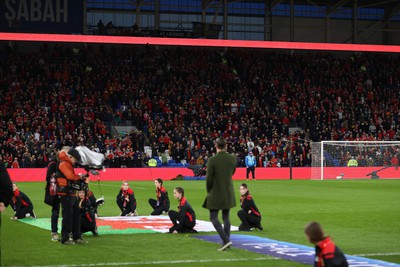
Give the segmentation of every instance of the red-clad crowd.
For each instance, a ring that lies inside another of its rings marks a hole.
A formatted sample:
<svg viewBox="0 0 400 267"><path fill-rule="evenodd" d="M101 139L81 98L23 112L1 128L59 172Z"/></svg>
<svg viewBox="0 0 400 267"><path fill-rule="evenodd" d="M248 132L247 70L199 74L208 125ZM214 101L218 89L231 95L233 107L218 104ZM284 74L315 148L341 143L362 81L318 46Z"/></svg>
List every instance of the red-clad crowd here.
<svg viewBox="0 0 400 267"><path fill-rule="evenodd" d="M400 89L400 61L398 56L387 54L372 54L291 53L252 49L222 49L177 47L81 45L71 46L42 44L29 49L22 49L17 44L0 49L0 155L3 162L11 168L45 167L55 151L63 146L85 145L106 155L108 167L142 167L150 157L158 157L165 165L171 157L176 163L204 164L215 151L213 142L216 137L223 136L228 142L229 151L237 156L238 166L244 166L244 158L250 150L257 158L258 166L267 167L289 166L288 155L292 151L292 166L311 166L310 142L324 140L400 140L400 111L399 107ZM112 125L123 122L128 123L136 129L122 136L112 136ZM144 153L145 145L152 149L151 155ZM290 128L296 129L291 136Z"/></svg>

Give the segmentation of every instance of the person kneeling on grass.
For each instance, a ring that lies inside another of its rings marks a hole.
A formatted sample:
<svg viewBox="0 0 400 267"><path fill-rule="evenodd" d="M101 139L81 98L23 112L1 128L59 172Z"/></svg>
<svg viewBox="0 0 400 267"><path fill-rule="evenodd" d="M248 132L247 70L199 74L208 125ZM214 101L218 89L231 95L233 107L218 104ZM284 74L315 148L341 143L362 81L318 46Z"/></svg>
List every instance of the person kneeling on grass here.
<svg viewBox="0 0 400 267"><path fill-rule="evenodd" d="M323 230L321 226L318 222L311 222L306 225L305 229L305 233L307 238L309 242L315 245L315 254L314 267L348 267L348 263L346 258L344 254L334 243L329 236L325 236Z"/></svg>
<svg viewBox="0 0 400 267"><path fill-rule="evenodd" d="M242 223L239 227L239 231L250 231L252 227L253 228L258 228L259 230L263 230L262 226L261 225L261 215L248 189L248 185L244 183L240 185L239 191L241 196L240 200L241 206L242 209L238 211L238 216Z"/></svg>
<svg viewBox="0 0 400 267"><path fill-rule="evenodd" d="M92 232L94 236L97 236L98 234L96 222L95 211L94 207L91 202L87 195L85 190L79 190L78 193L78 197L80 212L81 228L81 232L83 233L88 232Z"/></svg>
<svg viewBox="0 0 400 267"><path fill-rule="evenodd" d="M136 216L138 215L136 210L137 206L136 200L135 197L134 192L129 186L129 185L128 181L123 180L121 188L116 198L116 200L117 204L121 211L120 217L121 216Z"/></svg>
<svg viewBox="0 0 400 267"><path fill-rule="evenodd" d="M149 199L148 201L150 205L153 209L153 211L150 215L160 215L164 212L168 212L170 207L170 203L167 190L163 187L163 180L160 178L154 179L154 183L156 188L156 195L157 199Z"/></svg>
<svg viewBox="0 0 400 267"><path fill-rule="evenodd" d="M179 201L178 211L169 210L168 214L173 224L173 226L169 229L169 233L197 233L197 231L193 229L196 224L196 218L195 213L193 209L185 197L183 188L177 186L174 190L174 197Z"/></svg>
<svg viewBox="0 0 400 267"><path fill-rule="evenodd" d="M19 190L15 182L12 183L13 190L13 194L11 206L15 212L14 216L10 218L13 220L26 218L27 217L36 218L36 216L33 210L33 205L31 201L28 196Z"/></svg>

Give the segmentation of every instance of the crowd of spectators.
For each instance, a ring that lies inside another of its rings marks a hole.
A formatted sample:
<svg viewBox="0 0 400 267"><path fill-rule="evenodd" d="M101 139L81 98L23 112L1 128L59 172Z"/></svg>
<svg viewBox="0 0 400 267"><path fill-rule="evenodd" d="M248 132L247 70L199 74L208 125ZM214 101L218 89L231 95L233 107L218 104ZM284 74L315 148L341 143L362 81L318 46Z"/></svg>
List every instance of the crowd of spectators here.
<svg viewBox="0 0 400 267"><path fill-rule="evenodd" d="M310 142L324 140L400 140L400 61L398 56L383 54L292 53L250 49L189 48L181 47L80 45L70 46L41 44L40 48L27 50L15 45L0 49L0 157L7 167L45 167L55 150L65 146L85 145L106 155L109 167L141 167L152 157L159 157L164 165L170 157L176 162L203 165L215 151L213 143L216 137L223 136L228 142L229 151L237 156L238 166L244 166L244 158L250 150L257 158L257 165L261 167L289 166L288 155L292 152L292 166L311 166ZM111 135L112 125L117 122L128 122L137 129L121 136ZM289 134L289 127L298 127L293 134ZM151 153L144 153L145 146L151 148Z"/></svg>

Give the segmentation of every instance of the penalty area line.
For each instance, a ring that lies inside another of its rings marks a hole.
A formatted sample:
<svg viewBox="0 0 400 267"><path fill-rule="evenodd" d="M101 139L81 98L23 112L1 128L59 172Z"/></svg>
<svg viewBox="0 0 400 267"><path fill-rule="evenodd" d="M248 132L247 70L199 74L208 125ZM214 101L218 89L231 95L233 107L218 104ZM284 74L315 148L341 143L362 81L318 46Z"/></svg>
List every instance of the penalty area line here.
<svg viewBox="0 0 400 267"><path fill-rule="evenodd" d="M71 264L49 265L35 265L31 267L87 267L110 266L119 266L142 265L162 265L169 264L192 263L203 263L224 262L228 262L251 261L262 261L275 260L279 260L279 258L271 257L262 257L260 258L249 258L245 259L241 258L222 259L206 260L183 260L161 261L138 262L115 262L99 263L77 264ZM19 266L9 266L12 267L21 267Z"/></svg>

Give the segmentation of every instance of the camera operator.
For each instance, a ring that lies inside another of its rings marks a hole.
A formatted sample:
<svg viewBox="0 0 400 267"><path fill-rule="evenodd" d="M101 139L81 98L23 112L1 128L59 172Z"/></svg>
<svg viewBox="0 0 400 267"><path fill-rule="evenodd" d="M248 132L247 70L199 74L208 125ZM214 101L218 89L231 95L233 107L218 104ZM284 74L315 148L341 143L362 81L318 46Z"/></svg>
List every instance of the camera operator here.
<svg viewBox="0 0 400 267"><path fill-rule="evenodd" d="M73 165L77 162L81 162L81 157L78 150L71 148L67 151L61 150L59 154L59 163L56 175L57 179L57 194L60 200L62 209L62 228L61 235L62 233L61 244L84 244L88 243L82 239L80 220L80 210L77 195L77 191L86 184L87 175L79 175L75 173ZM70 235L72 233L72 240L70 240Z"/></svg>

